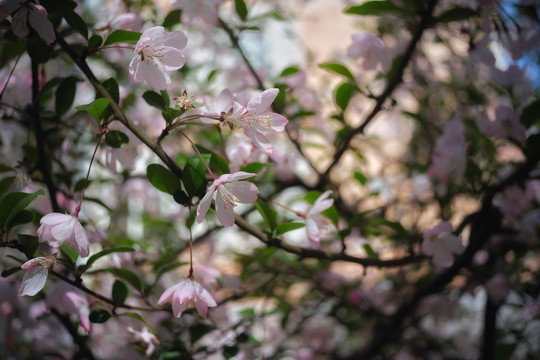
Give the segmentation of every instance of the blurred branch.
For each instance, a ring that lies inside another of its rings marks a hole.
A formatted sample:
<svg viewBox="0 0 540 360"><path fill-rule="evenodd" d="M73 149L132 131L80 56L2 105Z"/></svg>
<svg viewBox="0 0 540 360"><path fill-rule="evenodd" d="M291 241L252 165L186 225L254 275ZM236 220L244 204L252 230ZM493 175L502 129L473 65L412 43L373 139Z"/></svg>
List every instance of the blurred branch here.
<svg viewBox="0 0 540 360"><path fill-rule="evenodd" d="M384 104L392 94L398 85L402 82L403 74L415 51L417 44L420 40L424 32L427 28L433 12L438 0L430 0L424 12L413 36L404 54L393 75L389 80L386 87L382 93L376 97L376 104L372 110L358 127L346 133L337 147L336 152L331 163L321 177L318 188L329 182L329 175L331 171L339 162L341 158L349 147L350 143L356 135L364 133L365 129L370 123L381 111Z"/></svg>
<svg viewBox="0 0 540 360"><path fill-rule="evenodd" d="M250 224L239 215L235 214L235 223L243 230L259 239L268 246L279 248L287 252L295 254L303 258L314 258L322 260L337 261L343 261L355 263L368 267L368 266L383 267L396 267L421 261L426 258L422 255L414 255L396 259L383 260L372 258L361 258L341 253L335 253L318 250L310 249L292 245L278 238L272 238L267 235L258 228Z"/></svg>

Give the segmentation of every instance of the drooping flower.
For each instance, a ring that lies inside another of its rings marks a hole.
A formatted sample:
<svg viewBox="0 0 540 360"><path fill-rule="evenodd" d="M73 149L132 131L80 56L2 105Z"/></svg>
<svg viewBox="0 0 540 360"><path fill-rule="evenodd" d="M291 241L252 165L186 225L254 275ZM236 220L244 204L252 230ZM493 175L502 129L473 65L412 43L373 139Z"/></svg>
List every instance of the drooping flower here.
<svg viewBox="0 0 540 360"><path fill-rule="evenodd" d="M21 268L26 272L23 278L18 295L21 296L32 296L38 293L45 285L47 278L49 269L53 267L56 261L56 256L44 253L44 257L38 257L30 260L21 265Z"/></svg>
<svg viewBox="0 0 540 360"><path fill-rule="evenodd" d="M236 125L242 129L245 135L251 139L254 144L268 155L272 154L273 147L269 140L265 134L271 131L280 132L284 131L288 121L284 116L273 112L267 112L268 107L272 104L279 92L278 88L266 89L261 93L254 96L249 100L248 105L244 107L235 101L231 110L226 114L224 114L224 120L231 125Z"/></svg>
<svg viewBox="0 0 540 360"><path fill-rule="evenodd" d="M433 227L426 230L423 235L423 241L421 245L422 254L423 253L428 256L433 256L433 261L437 266L444 267L448 267L452 265L454 261L453 254L462 254L465 249L458 236L454 235L452 232L452 225L447 221L443 221Z"/></svg>
<svg viewBox="0 0 540 360"><path fill-rule="evenodd" d="M185 48L187 44L187 37L182 31L165 32L164 28L160 26L156 26L149 29L144 32L136 45L134 55L129 68L130 74L136 83L144 83L145 81L152 87L158 90L164 90L170 85L171 81L169 71L181 69L185 62L185 58L181 50Z"/></svg>
<svg viewBox="0 0 540 360"><path fill-rule="evenodd" d="M48 18L46 9L42 6L25 0L4 0L0 2L0 22L4 20L8 15L13 14L11 26L14 34L21 38L27 37L30 32L29 26L36 31L39 36L49 44L55 40L54 28L51 22Z"/></svg>
<svg viewBox="0 0 540 360"><path fill-rule="evenodd" d="M52 247L57 248L64 244L70 248L78 252L81 257L85 257L89 255L89 242L85 231L79 221L78 217L74 214L49 213L41 218L40 223L41 225L37 231L39 242L46 242Z"/></svg>
<svg viewBox="0 0 540 360"><path fill-rule="evenodd" d="M174 315L178 318L188 307L195 307L200 316L205 319L207 315L209 307L215 307L218 305L208 291L198 282L192 279L185 279L179 283L165 290L158 301L158 305L162 305L171 300Z"/></svg>
<svg viewBox="0 0 540 360"><path fill-rule="evenodd" d="M320 213L325 210L326 210L332 206L335 200L327 198L333 192L329 190L320 195L314 203L307 213L305 218L306 222L306 232L310 243L313 248L319 248L320 244L320 233L332 227L331 221Z"/></svg>
<svg viewBox="0 0 540 360"><path fill-rule="evenodd" d="M141 346L146 347L145 355L149 358L155 350L155 345L160 343L158 338L154 334L150 332L145 325L140 332L130 327L127 328L128 332L134 335L135 339L141 342Z"/></svg>
<svg viewBox="0 0 540 360"><path fill-rule="evenodd" d="M80 290L69 284L64 282L56 282L51 288L46 298L45 302L49 308L54 308L61 313L66 314L75 314L78 316L80 324L88 333L91 329L89 317L90 313L90 309L88 301L85 294Z"/></svg>
<svg viewBox="0 0 540 360"><path fill-rule="evenodd" d="M443 134L437 140L432 156L432 163L428 170L428 176L432 179L437 179L442 183L446 183L451 179L456 179L460 177L464 174L466 166L466 160L464 127L462 123L459 119L455 119L444 126Z"/></svg>
<svg viewBox="0 0 540 360"><path fill-rule="evenodd" d="M232 226L234 223L234 208L239 203L251 203L255 201L259 192L256 185L247 181L237 181L252 177L258 174L244 172L240 171L232 174L224 174L214 181L201 201L197 209L197 222L202 223L214 197L216 202L216 215L221 224L225 226Z"/></svg>

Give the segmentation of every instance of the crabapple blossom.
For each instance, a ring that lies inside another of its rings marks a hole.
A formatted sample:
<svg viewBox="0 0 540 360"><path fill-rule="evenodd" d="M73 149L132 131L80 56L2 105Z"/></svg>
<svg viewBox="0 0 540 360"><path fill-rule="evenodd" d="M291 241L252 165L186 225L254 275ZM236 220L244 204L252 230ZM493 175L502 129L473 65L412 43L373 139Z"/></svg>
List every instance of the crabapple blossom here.
<svg viewBox="0 0 540 360"><path fill-rule="evenodd" d="M196 1L190 0L172 0L171 5L172 8L178 8L182 9L181 20L183 24L192 24L197 18L201 18L204 22L210 25L215 25L218 21L218 14L217 7L222 0L200 0Z"/></svg>
<svg viewBox="0 0 540 360"><path fill-rule="evenodd" d="M25 0L4 0L0 2L0 22L4 20L8 15L13 14L11 26L14 34L21 38L27 37L30 32L29 26L36 31L39 36L49 44L51 44L55 39L54 29L52 23L48 18L46 9L42 6Z"/></svg>
<svg viewBox="0 0 540 360"><path fill-rule="evenodd" d="M353 59L362 59L362 67L366 70L376 70L379 64L383 71L387 71L390 67L390 57L383 41L377 35L369 33L358 33L352 35L353 43L347 48L347 55Z"/></svg>
<svg viewBox="0 0 540 360"><path fill-rule="evenodd" d="M520 121L520 117L518 113L510 107L504 105L500 105L493 109L489 109L477 120L477 124L480 130L487 135L502 139L508 137L513 138L519 141L524 141L526 129Z"/></svg>
<svg viewBox="0 0 540 360"><path fill-rule="evenodd" d="M279 132L284 131L288 121L284 116L273 112L266 112L267 108L272 104L279 92L278 88L273 88L265 90L261 93L254 96L250 99L246 107L244 107L235 101L232 108L224 117L225 122L230 124L239 126L243 131L245 135L251 139L254 144L268 155L272 154L273 147L265 133L272 131Z"/></svg>
<svg viewBox="0 0 540 360"><path fill-rule="evenodd" d="M65 282L56 282L51 288L46 298L46 303L49 308L54 308L62 313L69 314L75 314L78 316L80 324L87 333L91 330L89 317L90 311L89 304L85 294L80 290Z"/></svg>
<svg viewBox="0 0 540 360"><path fill-rule="evenodd" d="M181 69L185 62L185 58L181 50L185 48L187 44L187 38L182 31L165 32L163 27L157 26L149 29L144 32L136 45L134 55L129 67L130 74L134 81L138 83L144 83L145 81L152 87L158 90L164 90L170 85L171 81L169 71Z"/></svg>
<svg viewBox="0 0 540 360"><path fill-rule="evenodd" d="M329 190L320 195L314 203L307 213L305 217L306 225L306 232L310 243L313 248L319 248L320 234L323 230L326 230L332 227L331 221L320 213L325 210L326 210L332 206L335 200L327 198L333 192Z"/></svg>
<svg viewBox="0 0 540 360"><path fill-rule="evenodd" d="M244 172L240 171L232 174L226 174L222 175L214 181L201 201L197 209L197 222L202 223L214 197L216 202L216 215L221 224L225 226L232 226L234 223L234 208L239 203L251 203L256 200L259 192L256 185L247 181L237 181L256 176L258 174Z"/></svg>
<svg viewBox="0 0 540 360"><path fill-rule="evenodd" d="M21 296L32 296L38 293L45 285L47 278L49 269L53 267L56 261L56 256L48 254L44 254L44 257L38 257L30 260L21 265L21 268L26 272L23 278L18 295Z"/></svg>
<svg viewBox="0 0 540 360"><path fill-rule="evenodd" d="M456 179L464 174L466 165L466 160L464 127L462 123L459 119L455 119L444 126L443 134L437 140L432 156L432 163L428 170L428 176L432 179L436 179L445 184L451 179Z"/></svg>
<svg viewBox="0 0 540 360"><path fill-rule="evenodd" d="M205 319L207 315L209 307L215 307L218 305L208 291L197 281L188 278L173 286L165 290L158 301L158 305L162 305L171 300L174 315L178 318L188 307L195 307L200 316Z"/></svg>
<svg viewBox="0 0 540 360"><path fill-rule="evenodd" d="M37 231L39 242L46 242L52 247L57 248L64 244L70 248L78 252L81 257L85 257L89 255L89 242L85 231L75 213L70 215L58 213L49 213L41 218L40 223L41 225Z"/></svg>
<svg viewBox="0 0 540 360"><path fill-rule="evenodd" d="M465 249L460 239L456 235L452 234L452 224L446 221L444 221L431 228L428 228L423 234L423 241L421 245L422 253L428 256L433 256L433 260L436 265L440 267L448 267L452 265L454 261L453 254L462 254Z"/></svg>
<svg viewBox="0 0 540 360"><path fill-rule="evenodd" d="M141 342L142 346L146 348L145 354L148 358L152 355L155 350L155 345L160 343L158 338L154 334L150 332L145 325L140 332L130 327L127 328L127 331L132 334L133 334L135 339Z"/></svg>

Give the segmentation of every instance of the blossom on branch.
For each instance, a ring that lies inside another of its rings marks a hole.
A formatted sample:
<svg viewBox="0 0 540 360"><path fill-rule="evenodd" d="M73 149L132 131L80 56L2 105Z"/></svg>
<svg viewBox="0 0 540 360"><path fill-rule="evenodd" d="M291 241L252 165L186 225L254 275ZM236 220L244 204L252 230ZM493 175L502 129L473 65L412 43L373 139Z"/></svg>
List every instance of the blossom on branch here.
<svg viewBox="0 0 540 360"><path fill-rule="evenodd" d="M362 59L362 67L366 70L374 70L379 67L382 71L387 71L390 69L391 61L387 48L381 38L374 34L368 33L358 33L352 35L353 43L347 48L347 55L353 59Z"/></svg>
<svg viewBox="0 0 540 360"><path fill-rule="evenodd" d="M18 295L21 296L32 296L38 293L45 285L47 278L49 269L53 267L56 261L56 256L44 253L44 257L38 257L30 260L21 265L21 268L26 272L23 278Z"/></svg>
<svg viewBox="0 0 540 360"><path fill-rule="evenodd" d="M433 227L426 230L423 234L423 241L421 245L422 253L428 256L433 256L433 262L440 267L448 267L452 265L454 261L453 254L462 254L465 249L458 236L454 235L452 232L452 226L448 221L444 221Z"/></svg>
<svg viewBox="0 0 540 360"><path fill-rule="evenodd" d="M178 8L182 9L181 18L182 24L192 24L197 18L201 18L204 22L210 25L216 25L218 21L218 14L217 7L222 0L200 0L196 1L190 0L172 0L171 5L172 8Z"/></svg>
<svg viewBox="0 0 540 360"><path fill-rule="evenodd" d="M432 156L432 163L428 170L428 176L432 179L436 179L445 184L451 179L456 179L462 176L465 171L467 159L465 149L465 129L460 119L456 119L445 125L442 136L438 137Z"/></svg>
<svg viewBox="0 0 540 360"><path fill-rule="evenodd" d="M284 131L288 121L284 116L273 112L267 112L268 107L272 104L279 92L278 88L266 89L261 93L254 96L250 99L246 107L244 107L235 101L232 108L227 114L223 114L225 122L231 125L236 125L242 129L245 135L251 139L254 144L268 155L272 154L273 147L269 140L265 134L271 131L280 132Z"/></svg>
<svg viewBox="0 0 540 360"><path fill-rule="evenodd" d="M214 181L201 201L197 209L197 222L202 223L214 197L216 202L216 215L221 224L225 226L232 226L234 223L234 208L239 203L253 203L257 198L259 192L256 185L247 181L237 181L256 176L258 174L244 172L240 171L232 174L224 174Z"/></svg>
<svg viewBox="0 0 540 360"><path fill-rule="evenodd" d="M85 231L79 221L78 217L74 214L51 213L42 217L40 221L41 226L39 227L37 232L39 240L39 242L46 242L52 247L57 248L64 244L68 247L76 251L81 257L85 257L89 255L89 242Z"/></svg>
<svg viewBox="0 0 540 360"><path fill-rule="evenodd" d="M36 32L47 44L51 44L55 39L54 29L51 22L48 18L46 9L42 6L25 0L2 0L0 3L0 22L4 20L8 15L13 14L11 26L14 34L19 38L23 38L28 36L30 32L29 24Z"/></svg>
<svg viewBox="0 0 540 360"><path fill-rule="evenodd" d="M178 318L188 307L195 307L200 316L205 319L207 315L209 307L215 307L218 305L210 294L201 284L194 280L190 279L186 279L175 285L165 290L158 301L158 305L162 305L171 300L174 315Z"/></svg>
<svg viewBox="0 0 540 360"><path fill-rule="evenodd" d="M160 343L159 339L154 334L150 332L145 325L140 332L130 327L127 327L127 331L132 334L133 334L135 339L139 341L143 347L146 347L145 356L150 357L155 350L155 345Z"/></svg>
<svg viewBox="0 0 540 360"><path fill-rule="evenodd" d="M64 314L75 314L78 316L80 324L86 332L90 332L91 328L89 317L90 311L89 303L85 295L82 291L67 283L63 282L56 282L51 288L46 298L46 303L50 308L54 308Z"/></svg>
<svg viewBox="0 0 540 360"><path fill-rule="evenodd" d="M332 227L331 221L320 213L330 208L334 204L334 199L328 199L328 197L332 192L330 189L319 196L305 216L306 224L306 232L311 246L316 249L320 247L320 233L327 230Z"/></svg>
<svg viewBox="0 0 540 360"><path fill-rule="evenodd" d="M178 70L185 64L185 58L181 50L185 48L187 44L187 37L182 31L165 32L163 27L157 26L149 29L144 32L136 45L133 59L130 64L129 71L132 78L138 83L144 83L145 81L152 87L158 90L164 90L170 85L171 81L169 71Z"/></svg>

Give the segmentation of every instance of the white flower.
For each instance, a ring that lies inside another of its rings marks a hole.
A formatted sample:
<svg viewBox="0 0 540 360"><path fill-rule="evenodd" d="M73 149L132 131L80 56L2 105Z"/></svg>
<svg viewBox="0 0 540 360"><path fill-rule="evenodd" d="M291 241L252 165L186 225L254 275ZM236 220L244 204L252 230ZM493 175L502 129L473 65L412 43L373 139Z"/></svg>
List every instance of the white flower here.
<svg viewBox="0 0 540 360"><path fill-rule="evenodd" d="M165 290L158 301L158 305L162 305L171 300L174 315L178 318L188 307L195 307L201 317L206 318L208 310L208 307L215 307L218 305L210 294L201 284L194 280L190 279L186 279L175 285Z"/></svg>
<svg viewBox="0 0 540 360"><path fill-rule="evenodd" d="M433 262L440 267L448 267L452 265L454 261L453 254L459 254L463 253L465 249L459 238L452 233L452 226L449 222L445 221L433 227L426 230L423 235L423 241L421 245L421 249L424 254L429 256L433 256Z"/></svg>
<svg viewBox="0 0 540 360"><path fill-rule="evenodd" d="M313 248L319 248L320 235L321 231L326 230L332 227L331 221L320 213L325 210L326 210L332 206L334 201L333 199L328 199L328 196L333 192L329 190L319 196L310 209L307 213L305 218L306 222L306 232L310 243Z"/></svg>
<svg viewBox="0 0 540 360"><path fill-rule="evenodd" d="M18 295L21 296L32 296L38 293L45 285L47 278L49 269L53 267L56 261L56 257L54 255L44 254L44 257L37 257L26 262L20 267L26 272L21 284Z"/></svg>
<svg viewBox="0 0 540 360"><path fill-rule="evenodd" d="M39 240L39 242L47 242L51 247L58 248L64 243L70 248L78 252L81 257L85 257L89 255L89 242L85 231L75 214L70 215L58 213L51 213L42 217L40 221L41 226L39 227L37 232Z"/></svg>

